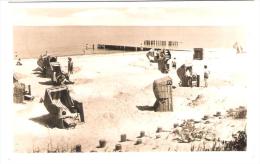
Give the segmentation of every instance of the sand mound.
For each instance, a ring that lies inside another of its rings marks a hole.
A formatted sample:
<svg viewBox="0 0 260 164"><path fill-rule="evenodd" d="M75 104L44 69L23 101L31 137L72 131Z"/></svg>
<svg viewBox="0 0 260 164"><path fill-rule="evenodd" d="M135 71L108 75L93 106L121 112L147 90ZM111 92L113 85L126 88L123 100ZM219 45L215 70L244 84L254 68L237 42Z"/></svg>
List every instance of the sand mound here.
<svg viewBox="0 0 260 164"><path fill-rule="evenodd" d="M131 94L123 92L119 91L121 92L117 92L119 93L113 96L115 98L126 98L131 96Z"/></svg>
<svg viewBox="0 0 260 164"><path fill-rule="evenodd" d="M14 72L16 73L14 73L17 79L19 80L24 79L30 76L28 76L28 75L20 73Z"/></svg>
<svg viewBox="0 0 260 164"><path fill-rule="evenodd" d="M227 111L227 113L229 117L233 117L235 119L245 119L247 114L247 108L244 106L240 106L234 109L232 109L232 108Z"/></svg>
<svg viewBox="0 0 260 164"><path fill-rule="evenodd" d="M188 105L193 107L198 106L206 102L205 97L203 95L199 94L193 101L192 99L190 103L188 103Z"/></svg>
<svg viewBox="0 0 260 164"><path fill-rule="evenodd" d="M91 79L82 78L78 78L73 81L77 84L84 84L93 82L93 80Z"/></svg>

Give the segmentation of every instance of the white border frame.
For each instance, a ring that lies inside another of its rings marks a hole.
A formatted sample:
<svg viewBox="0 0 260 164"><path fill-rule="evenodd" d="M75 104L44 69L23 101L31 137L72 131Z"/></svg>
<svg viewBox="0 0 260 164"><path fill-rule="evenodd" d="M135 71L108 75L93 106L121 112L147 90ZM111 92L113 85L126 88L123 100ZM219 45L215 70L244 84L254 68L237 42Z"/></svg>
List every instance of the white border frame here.
<svg viewBox="0 0 260 164"><path fill-rule="evenodd" d="M6 1L1 1L0 4L1 13L0 44L0 74L1 94L0 98L1 144L1 152L0 150L1 163L35 163L58 162L69 163L73 162L94 163L103 163L107 162L116 163L122 163L149 162L159 163L163 162L170 163L184 162L201 163L220 163L224 162L237 163L260 163L259 152L260 145L259 142L259 127L256 125L260 125L259 113L260 107L259 103L260 97L260 86L259 88L260 81L259 72L260 68L259 64L260 58L259 44L260 46L259 33L260 25L259 20L260 10L258 1L250 2L237 2L238 3L253 3L251 19L250 24L248 24L249 30L248 41L250 42L249 53L249 59L246 63L245 67L249 67L249 74L250 82L248 96L249 103L248 112L248 150L245 152L203 152L181 153L182 152L160 153L94 153L72 154L21 154L13 152L12 141L13 141L12 124L13 115L12 108L12 63L13 57L12 52L12 24L9 18L11 14L9 9L10 5L14 5L14 3L10 4ZM202 7L221 5L232 5L236 2L186 2L178 2L174 6L179 6ZM31 7L79 7L86 2L69 3L54 3L48 4L42 3L30 4ZM125 2L103 2L102 4L100 2L88 4L89 7L95 7L96 5L100 5L110 7L121 7L126 5ZM144 2L137 3L135 2L130 2L127 6L132 6L137 5L144 6L148 3ZM165 6L165 2L152 2L153 5L158 6ZM28 4L18 4L22 7L28 7Z"/></svg>

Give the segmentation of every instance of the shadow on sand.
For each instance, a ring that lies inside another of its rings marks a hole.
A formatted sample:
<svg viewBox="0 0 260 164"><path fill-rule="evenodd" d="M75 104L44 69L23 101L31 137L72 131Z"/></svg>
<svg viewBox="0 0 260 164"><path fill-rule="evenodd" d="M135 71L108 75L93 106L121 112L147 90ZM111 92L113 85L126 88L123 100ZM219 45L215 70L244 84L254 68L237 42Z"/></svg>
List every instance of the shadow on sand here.
<svg viewBox="0 0 260 164"><path fill-rule="evenodd" d="M31 74L36 74L37 75L42 74L42 72L36 71L35 71Z"/></svg>
<svg viewBox="0 0 260 164"><path fill-rule="evenodd" d="M46 127L53 128L55 127L54 122L51 120L54 120L53 116L49 114L45 114L47 115L43 115L38 117L30 118L30 120L35 122Z"/></svg>
<svg viewBox="0 0 260 164"><path fill-rule="evenodd" d="M48 77L44 76L41 72L34 72L31 74L37 75L37 77L46 78Z"/></svg>
<svg viewBox="0 0 260 164"><path fill-rule="evenodd" d="M46 85L53 85L53 82L51 81L46 81L44 82L39 82L39 84Z"/></svg>
<svg viewBox="0 0 260 164"><path fill-rule="evenodd" d="M38 67L32 70L34 72L31 74L39 75L37 77L47 78L43 75L42 69Z"/></svg>
<svg viewBox="0 0 260 164"><path fill-rule="evenodd" d="M38 71L38 72L42 71L42 69L38 67L32 70L33 71Z"/></svg>
<svg viewBox="0 0 260 164"><path fill-rule="evenodd" d="M136 106L139 110L144 111L154 111L154 107L153 106L149 106L145 105L147 106Z"/></svg>

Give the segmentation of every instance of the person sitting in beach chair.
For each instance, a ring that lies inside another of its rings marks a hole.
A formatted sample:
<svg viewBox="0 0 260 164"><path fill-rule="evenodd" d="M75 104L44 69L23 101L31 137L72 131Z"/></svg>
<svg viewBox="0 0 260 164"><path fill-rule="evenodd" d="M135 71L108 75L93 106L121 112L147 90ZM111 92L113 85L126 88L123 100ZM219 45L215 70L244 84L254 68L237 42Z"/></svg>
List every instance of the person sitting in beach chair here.
<svg viewBox="0 0 260 164"><path fill-rule="evenodd" d="M176 69L176 58L174 56L174 60L172 62L172 68Z"/></svg>
<svg viewBox="0 0 260 164"><path fill-rule="evenodd" d="M191 68L187 67L189 68L186 68L185 77L186 77L187 85L188 87L192 87L192 75Z"/></svg>

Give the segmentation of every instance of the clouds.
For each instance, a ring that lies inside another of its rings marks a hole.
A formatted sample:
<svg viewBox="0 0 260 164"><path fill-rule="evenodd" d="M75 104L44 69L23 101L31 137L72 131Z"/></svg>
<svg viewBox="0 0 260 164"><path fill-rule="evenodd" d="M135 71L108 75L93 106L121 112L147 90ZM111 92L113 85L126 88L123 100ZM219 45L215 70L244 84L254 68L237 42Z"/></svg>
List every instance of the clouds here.
<svg viewBox="0 0 260 164"><path fill-rule="evenodd" d="M71 7L61 8L63 7L55 8L46 7L44 8L23 8L14 6L12 12L13 24L16 25L39 26L51 26L74 25L94 25L117 26L182 26L201 25L205 26L216 25L245 25L249 22L248 16L250 16L250 5L246 6L224 6L220 7L218 6L200 7L192 6L186 7L166 6L168 5L160 6L135 6L131 5L129 6L115 7L111 6L107 7L102 6L90 7L85 6L75 8Z"/></svg>

